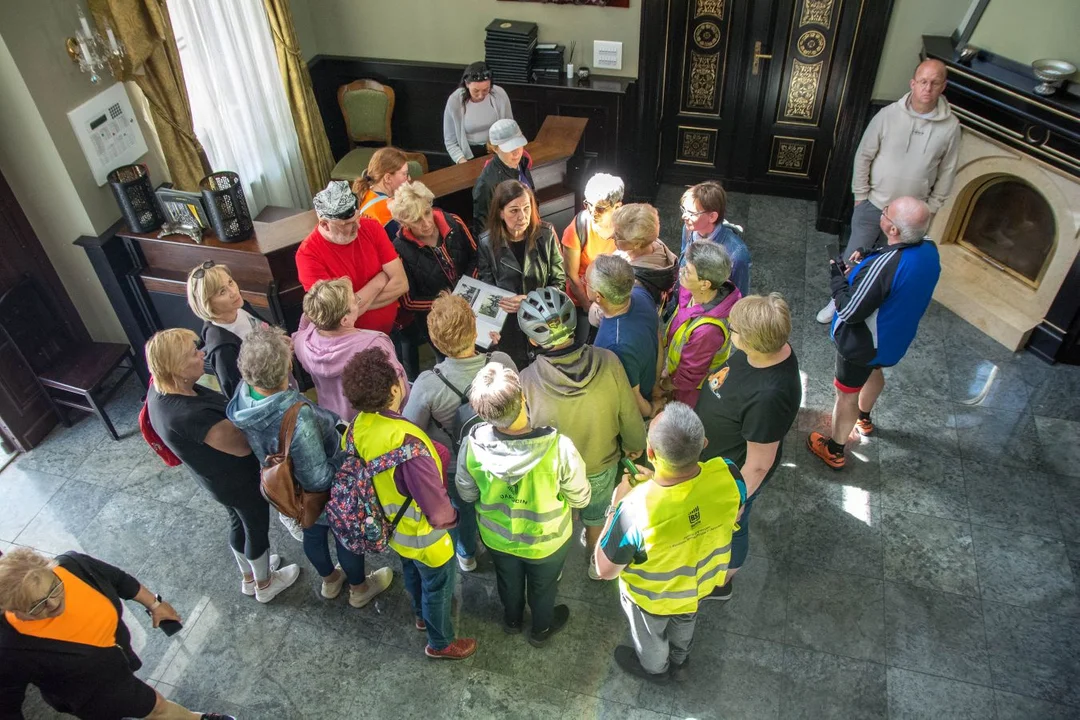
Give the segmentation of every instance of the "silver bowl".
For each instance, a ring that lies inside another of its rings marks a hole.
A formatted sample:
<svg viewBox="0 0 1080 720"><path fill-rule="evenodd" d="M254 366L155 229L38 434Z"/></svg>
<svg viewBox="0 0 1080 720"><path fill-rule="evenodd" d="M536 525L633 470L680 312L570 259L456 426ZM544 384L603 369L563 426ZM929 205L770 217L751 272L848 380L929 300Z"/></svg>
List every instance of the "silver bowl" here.
<svg viewBox="0 0 1080 720"><path fill-rule="evenodd" d="M1077 72L1077 67L1071 63L1063 60L1049 59L1041 59L1033 62L1032 67L1035 76L1043 82L1034 88L1034 92L1041 95L1053 95L1064 83L1065 79Z"/></svg>

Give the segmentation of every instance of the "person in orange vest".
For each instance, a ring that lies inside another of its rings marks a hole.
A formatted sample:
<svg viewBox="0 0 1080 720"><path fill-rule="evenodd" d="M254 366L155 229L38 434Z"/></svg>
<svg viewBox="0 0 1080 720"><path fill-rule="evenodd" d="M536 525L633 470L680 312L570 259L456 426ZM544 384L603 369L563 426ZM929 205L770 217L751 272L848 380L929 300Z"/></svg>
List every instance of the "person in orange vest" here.
<svg viewBox="0 0 1080 720"><path fill-rule="evenodd" d="M373 154L366 169L361 177L354 181L352 188L358 199L358 212L362 216L378 220L391 240L398 234L399 224L393 217L388 204L400 186L410 181L408 159L402 150L392 147L385 147L378 150Z"/></svg>

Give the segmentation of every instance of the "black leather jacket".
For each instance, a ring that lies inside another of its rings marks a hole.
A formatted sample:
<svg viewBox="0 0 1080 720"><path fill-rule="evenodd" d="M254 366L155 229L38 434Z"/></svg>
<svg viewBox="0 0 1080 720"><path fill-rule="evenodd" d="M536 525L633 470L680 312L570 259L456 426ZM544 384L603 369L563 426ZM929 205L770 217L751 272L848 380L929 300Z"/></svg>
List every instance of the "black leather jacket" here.
<svg viewBox="0 0 1080 720"><path fill-rule="evenodd" d="M555 287L561 290L565 288L566 279L559 239L550 223L542 222L532 251L526 254L524 268L520 266L513 252L504 246L496 257L488 231L480 236L478 247L478 274L481 281L520 295L545 286Z"/></svg>

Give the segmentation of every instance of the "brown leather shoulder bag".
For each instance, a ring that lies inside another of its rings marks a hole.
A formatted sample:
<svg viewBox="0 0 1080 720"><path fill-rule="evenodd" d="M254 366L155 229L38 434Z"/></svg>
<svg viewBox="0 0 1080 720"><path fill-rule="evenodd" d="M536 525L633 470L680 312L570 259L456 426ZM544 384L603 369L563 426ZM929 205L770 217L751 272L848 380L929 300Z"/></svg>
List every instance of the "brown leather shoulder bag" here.
<svg viewBox="0 0 1080 720"><path fill-rule="evenodd" d="M264 498L282 514L295 520L304 528L308 528L315 524L329 498L329 491L313 492L306 491L295 478L293 472L293 465L289 452L301 408L306 404L302 401L298 401L286 411L281 422L277 452L267 457L265 466L261 472L260 490Z"/></svg>

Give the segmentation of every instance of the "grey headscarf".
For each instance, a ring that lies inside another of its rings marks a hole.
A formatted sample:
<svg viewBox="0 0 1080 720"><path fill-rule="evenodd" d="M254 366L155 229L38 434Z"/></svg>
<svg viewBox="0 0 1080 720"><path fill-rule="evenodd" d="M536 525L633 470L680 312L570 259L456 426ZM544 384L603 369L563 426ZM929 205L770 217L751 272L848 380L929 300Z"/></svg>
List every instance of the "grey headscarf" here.
<svg viewBox="0 0 1080 720"><path fill-rule="evenodd" d="M319 218L336 219L347 219L353 216L358 206L358 201L348 182L344 181L331 181L326 188L315 195L313 199L313 204Z"/></svg>

